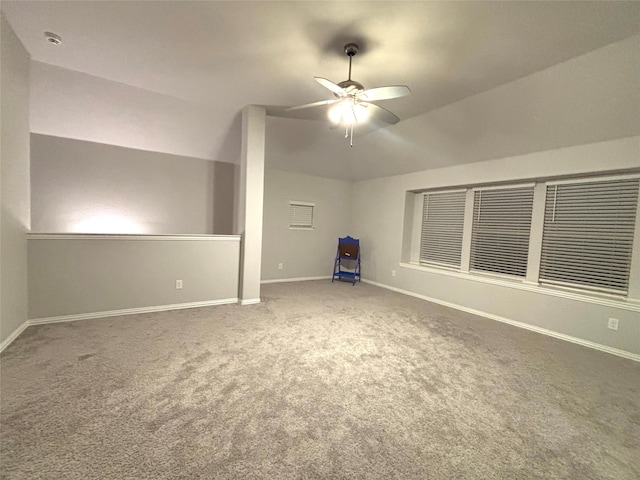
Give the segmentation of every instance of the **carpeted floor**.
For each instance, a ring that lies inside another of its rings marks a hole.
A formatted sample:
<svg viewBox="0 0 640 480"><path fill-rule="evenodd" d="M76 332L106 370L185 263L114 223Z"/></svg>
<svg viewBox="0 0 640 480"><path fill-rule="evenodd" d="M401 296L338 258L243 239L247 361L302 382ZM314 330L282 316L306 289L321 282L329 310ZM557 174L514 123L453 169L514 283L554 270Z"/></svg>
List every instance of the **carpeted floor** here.
<svg viewBox="0 0 640 480"><path fill-rule="evenodd" d="M29 327L1 356L1 419L0 478L5 479L502 479L640 479L640 367L638 363L439 306L368 285L317 281L263 286L263 304L243 307L232 305Z"/></svg>

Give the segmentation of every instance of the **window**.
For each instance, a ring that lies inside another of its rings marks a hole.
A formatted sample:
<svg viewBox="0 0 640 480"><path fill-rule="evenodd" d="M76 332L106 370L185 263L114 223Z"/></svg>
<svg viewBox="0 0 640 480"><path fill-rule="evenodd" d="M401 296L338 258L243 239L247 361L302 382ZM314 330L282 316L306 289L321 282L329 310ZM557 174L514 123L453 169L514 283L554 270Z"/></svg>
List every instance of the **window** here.
<svg viewBox="0 0 640 480"><path fill-rule="evenodd" d="M406 198L414 216L405 216L405 238L401 254L411 263L430 269L440 269L443 275L469 275L476 280L510 284L517 288L519 282L526 283L522 287L551 291L551 287L567 287L595 297L594 293L617 295L637 299L640 291L640 277L632 274L632 259L640 253L633 250L639 241L640 173L607 177L567 178L551 182L535 181L526 184L461 187L451 186L451 190L418 192ZM479 273L503 276L503 280L487 278ZM554 294L573 294L556 288Z"/></svg>
<svg viewBox="0 0 640 480"><path fill-rule="evenodd" d="M289 228L298 229L314 229L313 220L313 216L315 204L306 202L292 201L289 204Z"/></svg>
<svg viewBox="0 0 640 480"><path fill-rule="evenodd" d="M470 269L477 271L488 272L521 277L526 277L534 189L532 185L528 186L475 190L474 197Z"/></svg>
<svg viewBox="0 0 640 480"><path fill-rule="evenodd" d="M543 283L578 287L612 293L627 294L639 187L639 178L627 178L618 180L567 182L547 185L542 249L539 280Z"/></svg>
<svg viewBox="0 0 640 480"><path fill-rule="evenodd" d="M466 192L462 190L438 193L429 193L424 195L422 226L420 244L420 263L441 265L446 266L460 267L464 224L465 200Z"/></svg>

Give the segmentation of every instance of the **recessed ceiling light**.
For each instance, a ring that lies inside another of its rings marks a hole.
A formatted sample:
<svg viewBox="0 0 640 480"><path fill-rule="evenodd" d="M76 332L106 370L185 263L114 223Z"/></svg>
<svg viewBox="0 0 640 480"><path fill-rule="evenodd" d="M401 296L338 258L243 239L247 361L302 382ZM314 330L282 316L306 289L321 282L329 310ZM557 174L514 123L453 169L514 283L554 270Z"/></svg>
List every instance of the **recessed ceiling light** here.
<svg viewBox="0 0 640 480"><path fill-rule="evenodd" d="M60 45L62 42L62 38L58 35L54 33L50 32L44 32L45 37L48 43L52 44L53 45Z"/></svg>

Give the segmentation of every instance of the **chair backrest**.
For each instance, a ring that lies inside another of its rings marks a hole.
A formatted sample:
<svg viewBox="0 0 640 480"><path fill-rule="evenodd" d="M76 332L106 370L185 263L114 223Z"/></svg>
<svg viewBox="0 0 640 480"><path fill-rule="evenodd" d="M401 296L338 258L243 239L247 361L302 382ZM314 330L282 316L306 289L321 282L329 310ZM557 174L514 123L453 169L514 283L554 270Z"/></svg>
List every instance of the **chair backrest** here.
<svg viewBox="0 0 640 480"><path fill-rule="evenodd" d="M338 250L340 258L341 257L351 258L355 259L359 257L359 240L348 236L343 238L339 238Z"/></svg>

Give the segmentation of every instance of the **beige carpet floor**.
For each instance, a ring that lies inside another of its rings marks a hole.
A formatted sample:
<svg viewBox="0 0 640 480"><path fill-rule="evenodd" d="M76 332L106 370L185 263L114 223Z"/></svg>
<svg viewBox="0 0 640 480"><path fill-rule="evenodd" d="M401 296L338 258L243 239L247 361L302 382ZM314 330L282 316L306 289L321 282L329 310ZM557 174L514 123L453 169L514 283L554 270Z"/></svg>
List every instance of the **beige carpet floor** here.
<svg viewBox="0 0 640 480"><path fill-rule="evenodd" d="M5 479L575 479L640 479L640 364L634 362L367 285L316 281L263 286L263 304L243 307L232 305L29 327L1 356L0 478Z"/></svg>

